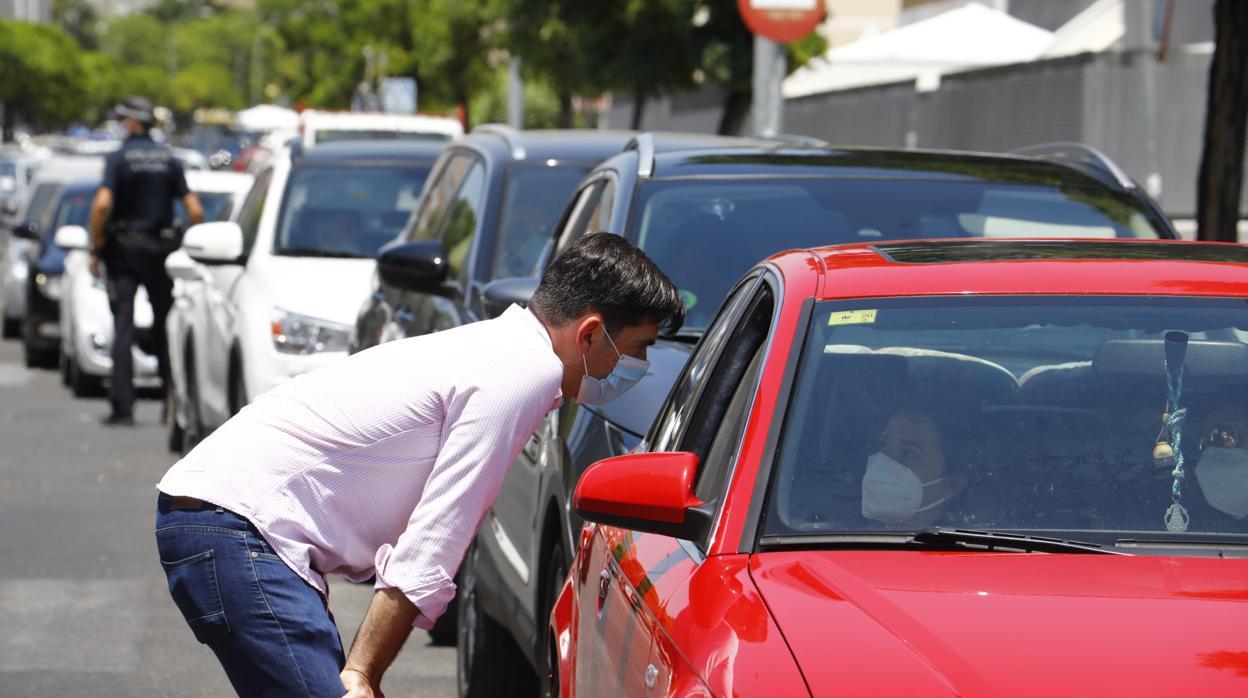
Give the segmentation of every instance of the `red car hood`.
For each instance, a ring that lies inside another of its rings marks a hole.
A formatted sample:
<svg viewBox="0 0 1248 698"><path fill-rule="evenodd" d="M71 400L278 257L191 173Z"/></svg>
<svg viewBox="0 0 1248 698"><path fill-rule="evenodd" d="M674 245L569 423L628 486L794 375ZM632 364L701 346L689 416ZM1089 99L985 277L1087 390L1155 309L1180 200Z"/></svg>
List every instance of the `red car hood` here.
<svg viewBox="0 0 1248 698"><path fill-rule="evenodd" d="M1248 695L1248 560L1198 558L1007 553L924 553L909 551L772 552L753 556L750 573L793 652L814 695L996 696L1127 695Z"/></svg>

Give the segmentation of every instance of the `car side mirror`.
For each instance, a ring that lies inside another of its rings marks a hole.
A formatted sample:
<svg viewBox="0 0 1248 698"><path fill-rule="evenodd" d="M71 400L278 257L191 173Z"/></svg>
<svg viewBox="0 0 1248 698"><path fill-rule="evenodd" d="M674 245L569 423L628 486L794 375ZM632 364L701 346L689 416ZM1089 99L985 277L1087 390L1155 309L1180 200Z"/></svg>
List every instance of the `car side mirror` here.
<svg viewBox="0 0 1248 698"><path fill-rule="evenodd" d="M451 291L445 284L449 270L446 250L440 241L423 240L403 243L392 242L382 248L377 259L379 276L384 284L404 290L443 296L451 295Z"/></svg>
<svg viewBox="0 0 1248 698"><path fill-rule="evenodd" d="M219 221L194 225L187 230L183 239L181 248L194 260L209 264L240 264L243 253L243 237L241 228L236 222Z"/></svg>
<svg viewBox="0 0 1248 698"><path fill-rule="evenodd" d="M16 237L31 240L39 240L39 231L38 224L33 222L27 221L16 225L12 228L12 232Z"/></svg>
<svg viewBox="0 0 1248 698"><path fill-rule="evenodd" d="M90 249L90 240L88 232L84 227L75 225L67 225L58 228L54 236L54 242L57 246L67 250L86 250Z"/></svg>
<svg viewBox="0 0 1248 698"><path fill-rule="evenodd" d="M185 249L178 249L169 254L165 259L164 266L171 279L181 279L185 281L196 281L201 279L200 266L186 253Z"/></svg>
<svg viewBox="0 0 1248 698"><path fill-rule="evenodd" d="M493 318L497 317L507 310L513 304L525 307L535 292L539 283L538 279L531 277L511 277L496 280L486 285L482 292L484 299L484 309L487 317Z"/></svg>
<svg viewBox="0 0 1248 698"><path fill-rule="evenodd" d="M602 460L591 465L579 478L573 495L573 509L586 520L627 529L693 540L701 539L709 530L713 519L713 507L698 500L693 493L699 461L697 454L689 452L631 453Z"/></svg>

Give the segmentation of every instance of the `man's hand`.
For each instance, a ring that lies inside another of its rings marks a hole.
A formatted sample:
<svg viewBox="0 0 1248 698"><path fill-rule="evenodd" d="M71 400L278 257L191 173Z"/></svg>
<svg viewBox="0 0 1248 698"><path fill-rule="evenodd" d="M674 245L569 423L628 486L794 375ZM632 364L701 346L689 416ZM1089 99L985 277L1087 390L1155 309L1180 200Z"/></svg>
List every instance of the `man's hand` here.
<svg viewBox="0 0 1248 698"><path fill-rule="evenodd" d="M95 253L91 253L89 260L89 270L93 278L98 279L101 277L99 258Z"/></svg>
<svg viewBox="0 0 1248 698"><path fill-rule="evenodd" d="M344 669L339 675L346 691L343 698L385 698L379 685L375 685L366 675L355 669Z"/></svg>

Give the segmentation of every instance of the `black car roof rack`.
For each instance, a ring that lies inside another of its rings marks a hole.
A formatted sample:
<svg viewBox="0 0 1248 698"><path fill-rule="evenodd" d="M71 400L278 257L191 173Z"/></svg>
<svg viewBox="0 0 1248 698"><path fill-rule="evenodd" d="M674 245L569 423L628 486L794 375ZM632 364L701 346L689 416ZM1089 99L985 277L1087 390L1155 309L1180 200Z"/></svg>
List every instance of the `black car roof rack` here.
<svg viewBox="0 0 1248 698"><path fill-rule="evenodd" d="M525 159L526 151L521 141L522 136L519 130L505 124L497 123L487 123L475 127L472 131L497 135L505 141L514 159L519 160Z"/></svg>
<svg viewBox="0 0 1248 698"><path fill-rule="evenodd" d="M1088 145L1075 142L1054 142L1021 147L1008 152L1012 154L1028 156L1071 166L1100 175L1103 178L1108 178L1126 189L1134 189L1138 186L1116 163L1103 153Z"/></svg>

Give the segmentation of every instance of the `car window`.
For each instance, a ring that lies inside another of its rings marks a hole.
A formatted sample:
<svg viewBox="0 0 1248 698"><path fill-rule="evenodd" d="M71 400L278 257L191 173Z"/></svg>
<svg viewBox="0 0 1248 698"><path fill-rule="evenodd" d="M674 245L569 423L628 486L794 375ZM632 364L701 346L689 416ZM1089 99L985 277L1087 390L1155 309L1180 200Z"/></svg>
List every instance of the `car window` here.
<svg viewBox="0 0 1248 698"><path fill-rule="evenodd" d="M203 209L203 222L225 221L229 219L235 199L232 194L221 192L198 192L197 194ZM186 211L185 206L180 199L175 199L173 204L174 208L174 218L175 226L186 226L189 220Z"/></svg>
<svg viewBox="0 0 1248 698"><path fill-rule="evenodd" d="M1248 542L1248 311L1242 299L1084 296L984 296L823 302L814 306L778 448L764 529L767 534L914 531L935 526L1020 532L1111 545L1121 538L1195 540L1238 535Z"/></svg>
<svg viewBox="0 0 1248 698"><path fill-rule="evenodd" d="M462 279L474 240L480 228L484 209L486 182L484 165L479 161L475 161L464 176L460 189L453 200L441 238L444 247L447 253L448 274L450 278Z"/></svg>
<svg viewBox="0 0 1248 698"><path fill-rule="evenodd" d="M17 188L18 176L18 169L15 163L12 162L0 161L0 192L9 192L13 191Z"/></svg>
<svg viewBox="0 0 1248 698"><path fill-rule="evenodd" d="M302 164L294 168L286 185L274 243L274 253L280 255L348 257L375 257L380 247L398 235L410 217L429 170L421 165L378 164Z"/></svg>
<svg viewBox="0 0 1248 698"><path fill-rule="evenodd" d="M599 179L582 188L578 194L568 217L558 234L558 238L553 252L545 262L549 263L587 230L590 212L595 209L601 197L604 184L603 180Z"/></svg>
<svg viewBox="0 0 1248 698"><path fill-rule="evenodd" d="M52 183L46 182L36 186L32 194L26 212L24 222L33 222L38 223L46 213L59 189L59 185Z"/></svg>
<svg viewBox="0 0 1248 698"><path fill-rule="evenodd" d="M418 205L418 209L405 236L405 240L431 240L436 238L443 222L451 209L451 204L459 188L465 173L474 160L472 155L460 152L450 156L436 176L436 180L428 189Z"/></svg>
<svg viewBox="0 0 1248 698"><path fill-rule="evenodd" d="M686 297L685 327L691 330L703 329L720 301L739 276L757 262L783 250L833 244L923 238L968 237L1160 237L1148 222L1147 211L1132 196L1111 191L1032 183L835 177L773 177L769 178L652 180L643 184L626 235L663 269Z"/></svg>
<svg viewBox="0 0 1248 698"><path fill-rule="evenodd" d="M577 186L590 166L583 164L544 164L538 165L511 164L504 192L492 272L494 278L530 275L538 261L546 243L552 236L559 218Z"/></svg>
<svg viewBox="0 0 1248 698"><path fill-rule="evenodd" d="M94 191L82 190L67 192L63 195L57 205L55 215L47 227L46 234L50 236L54 235L56 230L63 226L74 225L86 227L88 223L91 205L94 197Z"/></svg>
<svg viewBox="0 0 1248 698"><path fill-rule="evenodd" d="M677 449L699 454L700 463L695 495L700 501L713 501L719 498L729 475L744 430L746 412L753 394L775 306L774 292L767 283L759 284L745 311L729 335L725 345L709 375L706 385L697 399L690 425Z"/></svg>
<svg viewBox="0 0 1248 698"><path fill-rule="evenodd" d="M709 376L709 370L728 337L733 326L732 321L752 296L752 291L757 282L756 277L744 282L726 302L719 314L726 320L713 326L703 336L674 386L654 423L648 442L650 451L676 451L678 441L683 435L695 405L695 399Z"/></svg>
<svg viewBox="0 0 1248 698"><path fill-rule="evenodd" d="M272 176L273 170L267 169L258 175L240 210L238 222L242 231L244 255L249 254L257 236L260 221Z"/></svg>

